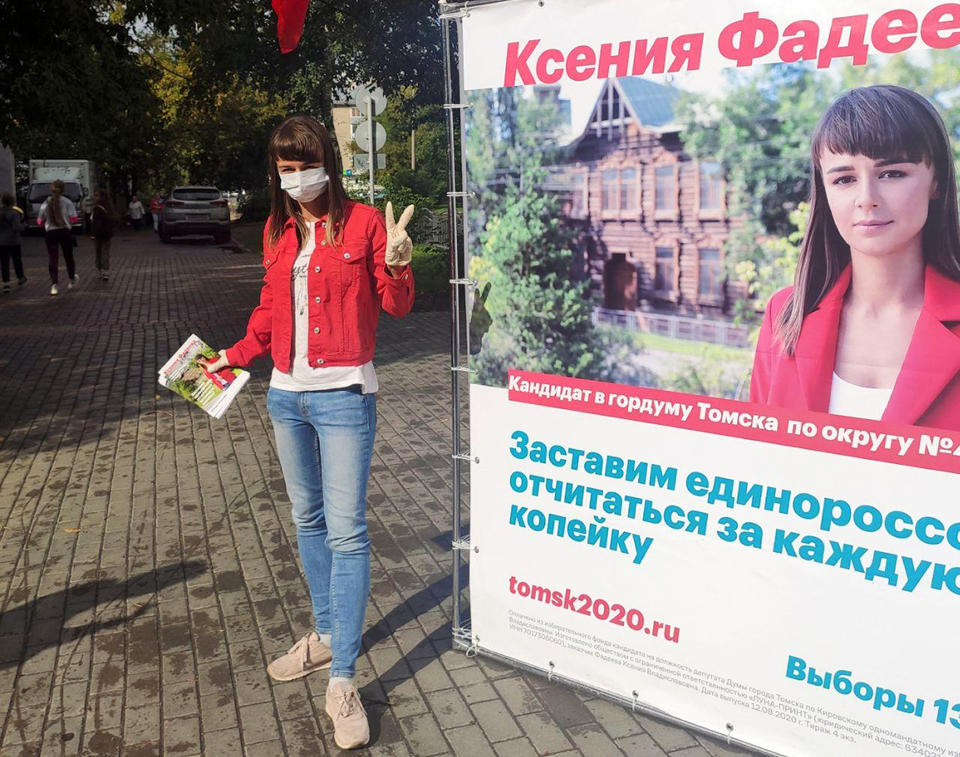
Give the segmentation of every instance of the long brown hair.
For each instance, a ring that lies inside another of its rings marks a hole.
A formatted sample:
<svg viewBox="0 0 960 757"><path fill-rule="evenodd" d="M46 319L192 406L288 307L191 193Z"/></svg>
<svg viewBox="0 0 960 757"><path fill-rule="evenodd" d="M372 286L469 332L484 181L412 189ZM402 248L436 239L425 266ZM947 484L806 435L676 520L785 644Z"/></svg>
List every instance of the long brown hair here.
<svg viewBox="0 0 960 757"><path fill-rule="evenodd" d="M811 145L811 188L809 217L796 271L794 288L775 323L775 333L787 355L794 354L804 317L816 308L851 259L849 246L841 237L827 203L820 162L823 153L862 155L875 160L892 158L913 163L925 162L934 169L937 192L930 202L928 216L922 234L924 261L952 279L960 280L960 224L954 163L946 128L934 106L922 96L908 89L891 85L876 85L851 90L838 98L823 115L814 132Z"/></svg>
<svg viewBox="0 0 960 757"><path fill-rule="evenodd" d="M98 204L103 210L106 218L112 221L120 220L112 201L111 196L107 190L103 188L97 188L98 198Z"/></svg>
<svg viewBox="0 0 960 757"><path fill-rule="evenodd" d="M342 231L345 207L348 199L341 180L341 162L328 131L317 119L308 115L294 115L287 118L275 128L270 138L268 148L268 172L271 200L271 209L268 224L269 231L267 239L270 245L275 245L282 235L284 226L289 218L294 218L297 227L298 239L302 241L307 233L306 223L302 218L299 203L291 198L281 187L277 164L278 159L308 162L321 161L329 178L327 190L328 206L327 212L326 241L328 245L334 244Z"/></svg>
<svg viewBox="0 0 960 757"><path fill-rule="evenodd" d="M52 182L51 187L51 194L47 201L47 216L55 227L63 227L67 225L64 220L61 199L63 195L64 185L63 180L57 179Z"/></svg>

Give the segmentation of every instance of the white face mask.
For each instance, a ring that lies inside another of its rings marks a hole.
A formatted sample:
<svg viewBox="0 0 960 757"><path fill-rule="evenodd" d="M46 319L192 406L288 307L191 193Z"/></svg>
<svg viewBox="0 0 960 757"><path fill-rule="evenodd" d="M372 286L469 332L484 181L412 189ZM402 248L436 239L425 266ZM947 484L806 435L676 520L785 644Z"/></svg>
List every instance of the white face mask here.
<svg viewBox="0 0 960 757"><path fill-rule="evenodd" d="M326 191L328 183L328 177L324 167L279 174L281 187L292 199L303 203L310 202Z"/></svg>

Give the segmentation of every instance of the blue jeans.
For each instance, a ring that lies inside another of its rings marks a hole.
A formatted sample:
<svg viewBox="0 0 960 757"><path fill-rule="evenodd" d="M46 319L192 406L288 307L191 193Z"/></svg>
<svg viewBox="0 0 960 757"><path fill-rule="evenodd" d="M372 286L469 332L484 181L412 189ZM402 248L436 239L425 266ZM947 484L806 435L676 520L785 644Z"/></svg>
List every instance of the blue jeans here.
<svg viewBox="0 0 960 757"><path fill-rule="evenodd" d="M366 604L369 592L370 548L365 514L367 485L376 427L376 394L363 394L353 389L295 392L269 388L266 403L274 427L277 449L296 527L300 556L311 594L316 632L332 634L331 676L352 678L360 648Z"/></svg>

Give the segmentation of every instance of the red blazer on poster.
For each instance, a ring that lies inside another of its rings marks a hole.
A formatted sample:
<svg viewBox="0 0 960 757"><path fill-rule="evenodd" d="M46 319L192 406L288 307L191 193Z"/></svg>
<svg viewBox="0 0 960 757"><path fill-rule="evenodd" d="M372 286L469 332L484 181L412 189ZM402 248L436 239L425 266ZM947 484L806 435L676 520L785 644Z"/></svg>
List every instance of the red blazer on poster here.
<svg viewBox="0 0 960 757"><path fill-rule="evenodd" d="M927 265L925 274L923 306L882 420L891 423L926 426L960 431L960 284ZM764 315L755 355L750 394L750 401L792 409L828 412L843 299L851 280L851 269L848 265L818 307L804 318L794 357L787 356L774 338L773 325L793 287L788 287L773 295Z"/></svg>

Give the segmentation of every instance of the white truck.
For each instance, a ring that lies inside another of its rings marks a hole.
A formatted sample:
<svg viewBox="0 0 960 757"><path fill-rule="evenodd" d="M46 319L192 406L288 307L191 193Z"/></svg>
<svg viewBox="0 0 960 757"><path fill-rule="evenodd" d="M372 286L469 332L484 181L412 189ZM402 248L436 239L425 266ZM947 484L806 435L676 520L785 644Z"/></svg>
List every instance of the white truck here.
<svg viewBox="0 0 960 757"><path fill-rule="evenodd" d="M52 181L59 179L64 182L64 195L73 201L77 208L77 222L73 224L74 228L82 228L84 219L83 210L84 199L91 196L96 184L96 166L93 161L78 159L30 159L29 164L29 188L25 211L25 224L28 229L36 228L40 206L50 195Z"/></svg>

